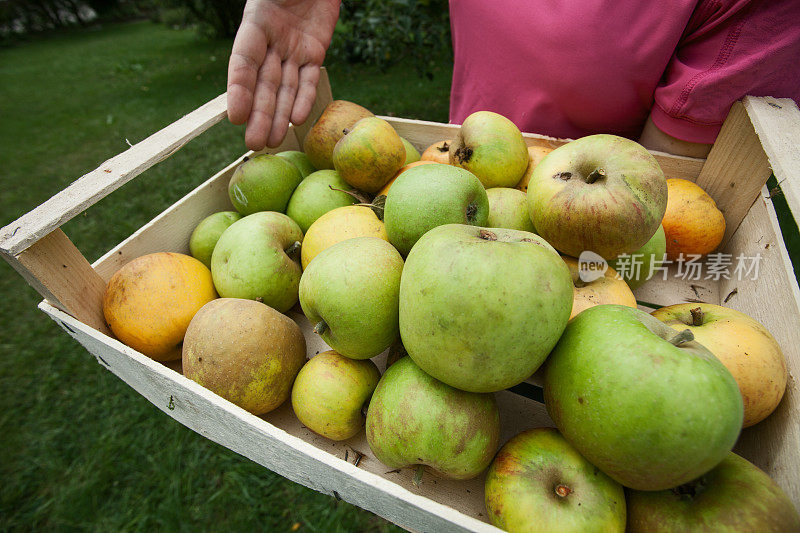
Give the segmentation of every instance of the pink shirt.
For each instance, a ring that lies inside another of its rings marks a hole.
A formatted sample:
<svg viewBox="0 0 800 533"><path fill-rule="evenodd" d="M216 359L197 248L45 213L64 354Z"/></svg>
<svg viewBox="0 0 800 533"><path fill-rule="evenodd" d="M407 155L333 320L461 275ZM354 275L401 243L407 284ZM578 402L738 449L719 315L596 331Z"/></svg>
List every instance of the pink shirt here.
<svg viewBox="0 0 800 533"><path fill-rule="evenodd" d="M449 120L459 124L474 110L491 110L509 117L524 131L571 139L603 131L637 139L651 110L654 124L668 135L692 142L713 143L731 104L745 95L800 98L800 0L661 0L657 2L634 0L450 0L450 13L455 56Z"/></svg>

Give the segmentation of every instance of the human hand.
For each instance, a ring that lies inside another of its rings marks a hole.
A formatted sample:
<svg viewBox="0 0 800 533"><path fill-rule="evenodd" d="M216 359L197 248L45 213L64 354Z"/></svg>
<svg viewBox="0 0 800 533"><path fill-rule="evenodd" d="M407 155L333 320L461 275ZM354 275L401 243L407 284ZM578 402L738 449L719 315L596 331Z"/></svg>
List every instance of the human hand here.
<svg viewBox="0 0 800 533"><path fill-rule="evenodd" d="M279 145L288 131L288 123L301 124L306 120L314 101L321 67L339 15L340 0L247 0L242 20L234 41L228 69L227 96L228 118L234 124L247 123L244 142L252 151Z"/></svg>

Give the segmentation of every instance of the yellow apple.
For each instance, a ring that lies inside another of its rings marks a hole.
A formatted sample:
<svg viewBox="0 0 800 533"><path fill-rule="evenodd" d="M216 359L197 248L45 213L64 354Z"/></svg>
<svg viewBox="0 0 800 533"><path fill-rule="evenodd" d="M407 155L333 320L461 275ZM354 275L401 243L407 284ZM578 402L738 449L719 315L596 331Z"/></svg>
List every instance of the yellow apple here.
<svg viewBox="0 0 800 533"><path fill-rule="evenodd" d="M533 145L528 147L529 159L528 167L520 180L515 186L515 188L527 193L528 184L531 178L534 169L543 158L553 150L553 148Z"/></svg>
<svg viewBox="0 0 800 533"><path fill-rule="evenodd" d="M383 223L371 208L358 205L351 205L337 208L327 212L315 221L309 228L303 240L303 245L301 249L301 262L304 270L316 255L338 242L357 237L375 237L388 241L388 237Z"/></svg>
<svg viewBox="0 0 800 533"><path fill-rule="evenodd" d="M706 303L686 303L664 307L652 312L653 316L677 330L691 330L696 340L711 351L729 370L738 384L744 404L744 416L743 427L752 426L767 417L778 405L785 391L788 376L785 358L780 347L767 329L762 324L745 314L730 308Z"/></svg>
<svg viewBox="0 0 800 533"><path fill-rule="evenodd" d="M637 308L636 299L626 282L616 274L613 268L609 267L602 276L592 281L586 282L581 279L578 260L568 256L561 256L569 269L574 288L573 305L570 320L584 310L597 305L606 304L617 304Z"/></svg>

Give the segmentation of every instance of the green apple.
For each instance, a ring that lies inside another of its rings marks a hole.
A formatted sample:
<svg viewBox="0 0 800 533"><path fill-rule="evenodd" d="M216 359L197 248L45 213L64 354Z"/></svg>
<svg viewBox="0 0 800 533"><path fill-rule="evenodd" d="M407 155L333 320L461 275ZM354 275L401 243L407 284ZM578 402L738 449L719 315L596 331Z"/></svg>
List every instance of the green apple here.
<svg viewBox="0 0 800 533"><path fill-rule="evenodd" d="M563 145L550 152L534 169L528 187L528 196L530 215L538 233L557 249L566 255L578 258L583 251L592 251L607 259L634 252L644 245L656 232L666 210L667 196L667 183L659 164L646 149L634 141L613 135L599 134L581 138Z"/></svg>
<svg viewBox="0 0 800 533"><path fill-rule="evenodd" d="M735 380L722 363L693 338L690 331L678 332L643 311L622 305L599 305L585 310L572 319L545 364L544 392L547 411L567 440L588 460L612 478L625 486L639 490L661 490L678 486L704 474L722 461L737 440L742 425L743 409L741 396Z"/></svg>
<svg viewBox="0 0 800 533"><path fill-rule="evenodd" d="M257 299L281 312L287 312L298 301L298 290L301 274L299 247L303 237L302 232L294 221L283 213L269 212L259 212L245 217L234 223L221 235L212 255L211 268L214 284L220 297Z"/></svg>
<svg viewBox="0 0 800 533"><path fill-rule="evenodd" d="M469 171L448 165L430 164L416 166L407 170L399 175L392 185L386 197L384 215L384 221L389 240L405 257L419 239L432 228L451 223L485 226L489 216L489 205L486 192L478 179Z"/></svg>
<svg viewBox="0 0 800 533"><path fill-rule="evenodd" d="M417 149L407 140L401 136L401 140L404 146L406 153L406 157L403 166L407 165L413 162L419 161L421 159L421 155Z"/></svg>
<svg viewBox="0 0 800 533"><path fill-rule="evenodd" d="M224 231L234 222L242 218L238 212L230 211L224 211L212 214L202 220L195 228L190 237L189 246L191 255L202 262L210 268L212 254L218 240Z"/></svg>
<svg viewBox="0 0 800 533"><path fill-rule="evenodd" d="M486 191L489 203L489 213L487 226L490 227L513 229L535 233L535 229L529 216L526 193L514 188L497 187L488 189Z"/></svg>
<svg viewBox="0 0 800 533"><path fill-rule="evenodd" d="M514 386L532 375L546 358L566 326L573 303L573 285L568 268L556 251L540 237L532 233L503 229L490 229L453 224L433 228L421 238L408 255L400 286L400 331L403 344L411 357L424 371L443 382L463 390L475 392L491 392Z"/></svg>
<svg viewBox="0 0 800 533"><path fill-rule="evenodd" d="M558 531L562 533L591 531L624 532L626 523L626 507L623 487L601 472L577 452L555 428L534 428L516 435L501 448L487 471L484 494L488 516L492 524L506 531L523 532Z"/></svg>
<svg viewBox="0 0 800 533"><path fill-rule="evenodd" d="M364 427L365 418L362 413L380 378L380 374L376 365L370 360L354 360L343 356L333 351L326 351L315 356L304 365L298 374L293 385L291 397L293 410L301 423L316 433L333 440L345 440L354 436Z"/></svg>
<svg viewBox="0 0 800 533"><path fill-rule="evenodd" d="M521 180L528 166L530 158L526 144L520 131L514 123L502 115L488 111L478 111L468 116L464 121L455 140L449 145L449 163L474 173L486 188L501 187L513 187Z"/></svg>
<svg viewBox="0 0 800 533"><path fill-rule="evenodd" d="M293 164L300 172L304 180L309 175L317 170L313 165L308 157L304 152L291 150L293 151L285 151L274 154L277 156L285 159Z"/></svg>
<svg viewBox="0 0 800 533"><path fill-rule="evenodd" d="M351 190L351 186L345 182L337 171L327 169L314 172L306 177L295 190L286 208L286 214L296 222L305 234L313 222L326 213L337 208L351 205L357 202L355 198L343 191Z"/></svg>
<svg viewBox="0 0 800 533"><path fill-rule="evenodd" d="M317 170L334 168L332 156L335 145L340 138L344 136L344 131L353 127L356 122L362 118L374 116L369 110L357 104L342 100L335 100L327 105L321 116L314 124L304 139L303 144L303 151Z"/></svg>
<svg viewBox="0 0 800 533"><path fill-rule="evenodd" d="M719 465L698 479L669 490L650 492L627 490L628 513L627 526L630 533L668 533L689 531L703 533L778 532L800 531L800 517L791 500L769 476L747 460L731 452Z"/></svg>
<svg viewBox="0 0 800 533"><path fill-rule="evenodd" d="M220 298L208 303L195 314L187 329L182 348L182 369L185 376L253 414L260 415L277 408L289 397L294 379L306 359L306 346L304 337L298 325L289 318L268 306L252 300Z"/></svg>
<svg viewBox="0 0 800 533"><path fill-rule="evenodd" d="M300 282L300 302L304 313L314 326L314 331L322 336L323 340L337 352L352 359L366 359L376 356L388 348L398 338L398 297L401 274L403 270L403 260L395 248L385 240L372 237L358 237L339 242L321 252L308 264Z"/></svg>
<svg viewBox="0 0 800 533"><path fill-rule="evenodd" d="M366 421L367 441L376 458L390 468L401 468L419 465L417 472L421 477L423 464L442 477L461 480L475 478L489 465L498 446L500 427L499 411L494 395L465 392L449 386L433 378L420 369L409 357L404 357L388 368L380 380L369 404Z"/></svg>
<svg viewBox="0 0 800 533"><path fill-rule="evenodd" d="M622 256L608 262L611 267L623 278L632 290L642 285L652 277L663 262L666 252L666 239L663 227L660 224L656 232L645 245L631 254Z"/></svg>
<svg viewBox="0 0 800 533"><path fill-rule="evenodd" d="M264 154L247 159L235 169L228 186L229 197L236 210L243 215L247 215L262 211L284 212L291 195L302 180L302 176L297 167L285 159L274 155Z"/></svg>
<svg viewBox="0 0 800 533"><path fill-rule="evenodd" d="M374 195L392 178L403 165L406 158L406 150L399 135L389 123L377 117L368 117L358 121L336 144L333 153L334 167L346 182L357 189Z"/></svg>

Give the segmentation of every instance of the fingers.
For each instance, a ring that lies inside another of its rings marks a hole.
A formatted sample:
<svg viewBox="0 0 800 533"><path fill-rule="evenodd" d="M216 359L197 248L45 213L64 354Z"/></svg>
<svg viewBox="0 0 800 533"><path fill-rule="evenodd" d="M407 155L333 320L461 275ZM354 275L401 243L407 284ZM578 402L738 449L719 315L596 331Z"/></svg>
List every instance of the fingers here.
<svg viewBox="0 0 800 533"><path fill-rule="evenodd" d="M302 124L307 119L316 98L316 90L320 75L320 66L315 64L307 64L300 68L299 73L299 80L297 93L291 115L291 122L294 124Z"/></svg>
<svg viewBox="0 0 800 533"><path fill-rule="evenodd" d="M274 117L272 123L272 127L268 137L267 145L271 147L276 147L281 143L285 136L288 129L288 125L298 87L298 67L291 61L286 61L282 64L280 85L277 93Z"/></svg>
<svg viewBox="0 0 800 533"><path fill-rule="evenodd" d="M245 144L252 150L259 150L264 148L267 142L267 137L272 127L276 101L276 95L282 75L280 58L274 50L269 50L258 72L253 97L253 104L247 122L245 137Z"/></svg>
<svg viewBox="0 0 800 533"><path fill-rule="evenodd" d="M265 58L267 47L266 37L262 28L244 20L237 33L233 46L228 68L227 97L228 118L234 124L243 124L249 116L253 105L256 82L259 70Z"/></svg>

